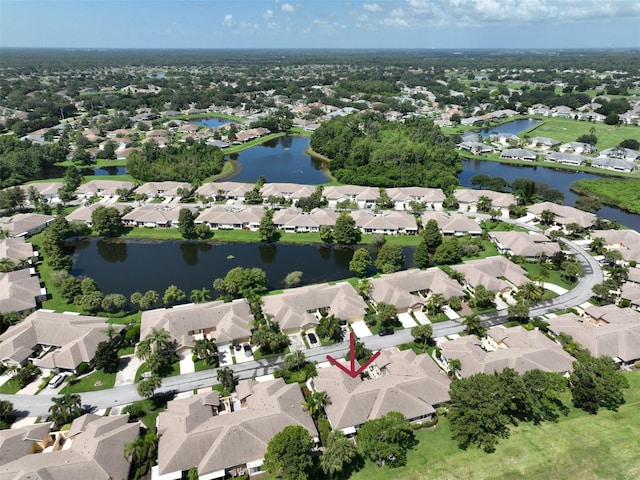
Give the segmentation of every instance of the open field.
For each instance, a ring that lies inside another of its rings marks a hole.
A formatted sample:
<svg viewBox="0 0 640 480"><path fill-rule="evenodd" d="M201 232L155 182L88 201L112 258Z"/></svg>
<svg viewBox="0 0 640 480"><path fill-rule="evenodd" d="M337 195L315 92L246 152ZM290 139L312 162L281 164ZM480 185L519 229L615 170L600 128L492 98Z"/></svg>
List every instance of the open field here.
<svg viewBox="0 0 640 480"><path fill-rule="evenodd" d="M593 128L598 139L597 149L602 150L608 148L617 146L621 141L631 138L638 138L640 135L640 128L636 126L626 125L614 126L601 123L597 123L573 120L569 119L548 117L536 117L543 122L518 135L521 136L528 135L529 137L538 136L543 136L553 138L564 143L574 141L580 136L585 134L589 134L591 129Z"/></svg>
<svg viewBox="0 0 640 480"><path fill-rule="evenodd" d="M444 417L435 429L418 431L416 435L420 442L416 448L409 452L407 466L399 468L379 468L368 461L363 469L352 476L353 479L379 480L388 479L408 479L415 480L427 478L448 479L519 479L540 480L568 478L584 479L635 479L640 477L640 416L637 411L640 406L640 372L625 373L632 387L626 393L627 402L618 412L602 411L594 416L572 408L570 414L559 421L538 426L527 424L514 428L509 439L501 440L495 453L487 454L476 448L460 451L450 436L450 424Z"/></svg>

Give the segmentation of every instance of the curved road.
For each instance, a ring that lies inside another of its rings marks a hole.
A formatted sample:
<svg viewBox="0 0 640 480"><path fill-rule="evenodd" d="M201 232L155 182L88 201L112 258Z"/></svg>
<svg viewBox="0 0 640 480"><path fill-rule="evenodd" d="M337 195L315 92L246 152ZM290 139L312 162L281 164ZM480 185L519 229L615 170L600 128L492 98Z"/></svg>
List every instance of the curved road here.
<svg viewBox="0 0 640 480"><path fill-rule="evenodd" d="M578 305L590 300L593 285L603 282L603 273L600 265L591 255L571 241L564 239L559 240L575 255L582 267L583 275L578 285L568 292L552 299L537 303L529 309L531 317L543 315ZM80 395L84 406L100 409L128 404L141 399L137 392L136 385L132 384L94 392L85 392ZM164 378L159 392L184 392L217 384L217 368L173 377ZM14 395L0 394L0 399L12 402L16 411L19 416L47 416L53 395ZM273 369L282 364L282 356L273 358L247 362L230 366L240 380L248 379L272 373ZM409 329L403 329L390 336L381 337L376 335L361 339L369 349L376 350L414 341ZM328 354L336 358L346 355L348 349L348 341L337 344L305 350L306 359L323 362ZM461 319L433 324L433 337L439 337L464 331L464 327ZM483 325L488 326L498 325L507 321L508 317L506 309L479 316ZM532 229L530 225L515 221L513 223Z"/></svg>

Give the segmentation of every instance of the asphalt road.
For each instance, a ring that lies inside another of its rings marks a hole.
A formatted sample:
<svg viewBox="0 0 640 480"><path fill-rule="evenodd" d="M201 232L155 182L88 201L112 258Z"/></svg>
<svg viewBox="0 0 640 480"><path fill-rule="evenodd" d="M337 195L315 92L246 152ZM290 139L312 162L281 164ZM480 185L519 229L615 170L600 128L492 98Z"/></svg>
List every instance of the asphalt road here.
<svg viewBox="0 0 640 480"><path fill-rule="evenodd" d="M578 285L564 294L547 301L537 303L530 308L530 317L543 315L578 305L588 301L591 296L591 290L594 285L603 281L603 273L600 265L591 255L569 240L561 239L567 249L574 253L582 267L583 275ZM82 402L86 407L99 409L128 404L141 399L136 390L136 385L125 385L110 389L92 392L81 393ZM158 392L184 392L217 384L217 369L213 369L165 378ZM47 416L53 395L14 395L0 394L0 399L12 402L19 416ZM282 356L247 362L230 366L240 381L272 373L282 362ZM381 337L376 335L362 339L366 346L373 351L413 341L409 328L397 331L394 335ZM326 361L326 356L343 357L348 351L348 342L304 350L307 360L321 362ZM462 319L447 321L433 324L433 337L439 337L461 332L464 328ZM479 316L483 325L488 326L498 325L507 321L507 309Z"/></svg>

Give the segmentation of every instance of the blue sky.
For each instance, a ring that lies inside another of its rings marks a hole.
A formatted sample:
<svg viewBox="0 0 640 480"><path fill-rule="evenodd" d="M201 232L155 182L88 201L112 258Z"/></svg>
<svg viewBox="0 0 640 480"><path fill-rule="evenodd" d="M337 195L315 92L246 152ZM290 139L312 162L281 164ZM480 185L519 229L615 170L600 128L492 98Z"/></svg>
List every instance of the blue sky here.
<svg viewBox="0 0 640 480"><path fill-rule="evenodd" d="M0 47L144 48L500 48L640 48L640 0L396 0L390 1L330 0L14 0L0 0Z"/></svg>

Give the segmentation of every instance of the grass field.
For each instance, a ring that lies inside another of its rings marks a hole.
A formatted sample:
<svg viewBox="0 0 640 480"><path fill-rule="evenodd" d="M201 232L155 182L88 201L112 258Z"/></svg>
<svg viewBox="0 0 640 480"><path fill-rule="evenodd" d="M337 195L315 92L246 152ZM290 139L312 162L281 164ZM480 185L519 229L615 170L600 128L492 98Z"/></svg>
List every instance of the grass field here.
<svg viewBox="0 0 640 480"><path fill-rule="evenodd" d="M91 374L82 378L76 383L72 385L68 385L63 388L60 393L62 394L69 393L76 393L100 390L113 388L115 383L116 373L105 373L101 370L96 370ZM96 385L97 382L100 385Z"/></svg>
<svg viewBox="0 0 640 480"><path fill-rule="evenodd" d="M568 119L548 117L541 117L542 123L535 126L525 132L523 132L518 136L528 135L529 137L538 136L543 136L553 138L564 143L574 141L580 136L585 134L589 134L591 129L595 129L595 134L598 139L597 149L602 150L608 148L617 146L620 142L626 139L633 138L637 139L640 135L640 127L628 125L613 126L600 123L587 122Z"/></svg>
<svg viewBox="0 0 640 480"><path fill-rule="evenodd" d="M409 479L414 480L429 478L446 479L542 479L630 479L640 478L640 417L640 372L625 373L632 387L627 392L627 403L617 412L602 411L594 416L572 408L570 414L558 422L535 426L528 424L512 429L511 437L500 442L495 453L487 454L476 448L460 451L450 436L450 424L446 418L442 419L434 430L422 430L415 433L420 442L415 449L409 452L407 466L395 469L378 467L368 461L363 469L351 477L357 480Z"/></svg>

